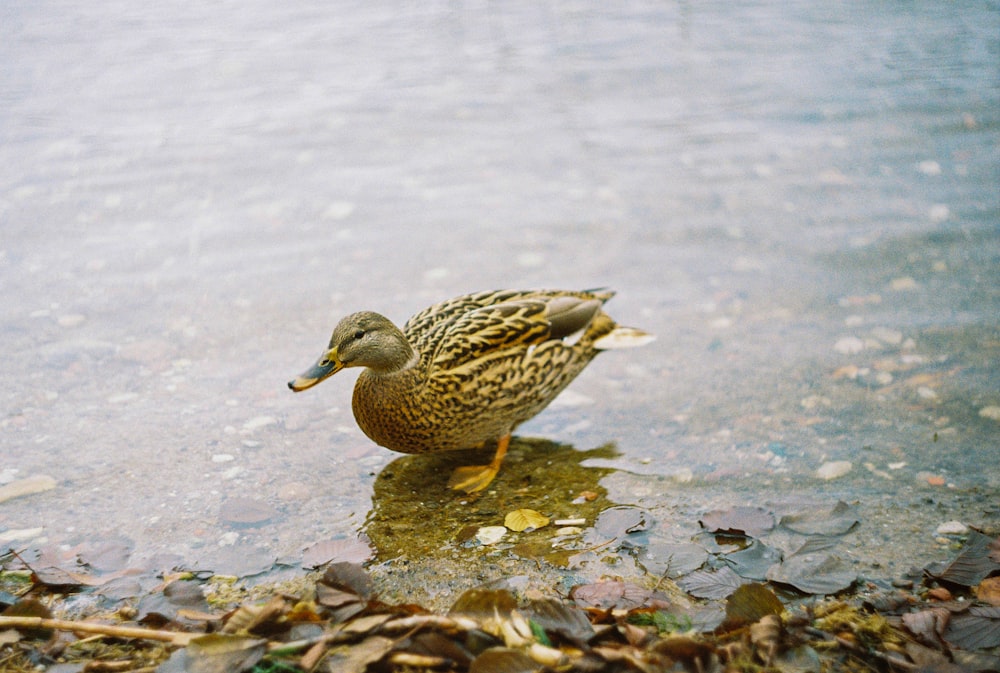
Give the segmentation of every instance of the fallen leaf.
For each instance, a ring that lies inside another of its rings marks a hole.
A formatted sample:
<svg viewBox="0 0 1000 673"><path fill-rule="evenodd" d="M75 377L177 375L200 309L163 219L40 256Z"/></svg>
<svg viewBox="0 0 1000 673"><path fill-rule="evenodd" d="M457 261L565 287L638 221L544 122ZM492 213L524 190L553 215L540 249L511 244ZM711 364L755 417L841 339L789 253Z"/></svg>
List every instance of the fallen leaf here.
<svg viewBox="0 0 1000 673"><path fill-rule="evenodd" d="M792 586L806 593L824 595L835 594L852 586L857 579L857 573L840 557L828 551L831 546L829 539L808 540L801 548L787 558L780 564L772 567L767 574L767 580Z"/></svg>
<svg viewBox="0 0 1000 673"><path fill-rule="evenodd" d="M697 544L686 542L672 542L654 541L644 548L637 560L646 570L649 574L674 579L698 569L708 560L708 553L704 548Z"/></svg>
<svg viewBox="0 0 1000 673"><path fill-rule="evenodd" d="M327 658L327 670L342 673L363 673L367 670L369 665L381 660L397 645L394 640L380 636L372 636L367 638L360 644L354 645L342 652L335 652Z"/></svg>
<svg viewBox="0 0 1000 673"><path fill-rule="evenodd" d="M695 597L719 600L726 598L733 594L739 587L747 582L727 566L713 571L695 571L677 580L677 585L683 590Z"/></svg>
<svg viewBox="0 0 1000 673"><path fill-rule="evenodd" d="M832 508L827 505L808 505L801 507L799 511L782 516L779 522L782 526L800 534L811 535L843 535L854 529L860 522L860 518L855 509L843 501L838 501Z"/></svg>
<svg viewBox="0 0 1000 673"><path fill-rule="evenodd" d="M549 636L556 635L575 644L584 643L595 633L593 627L582 611L575 607L553 599L544 599L531 602L527 609L532 621L540 626Z"/></svg>
<svg viewBox="0 0 1000 673"><path fill-rule="evenodd" d="M481 621L493 618L495 614L506 614L516 609L517 604L512 595L505 590L479 589L475 588L463 592L449 610L448 614L452 616L457 615L463 615Z"/></svg>
<svg viewBox="0 0 1000 673"><path fill-rule="evenodd" d="M104 539L85 546L78 554L80 563L89 567L100 573L105 573L124 569L127 565L135 544L127 538L120 537L113 539Z"/></svg>
<svg viewBox="0 0 1000 673"><path fill-rule="evenodd" d="M509 529L516 532L529 531L538 529L548 525L549 519L537 511L530 509L519 509L508 513L505 518L504 522L504 526Z"/></svg>
<svg viewBox="0 0 1000 673"><path fill-rule="evenodd" d="M181 609L194 610L201 612L209 612L209 607L205 599L201 586L196 581L180 580L174 580L164 586L162 592L157 592L146 595L139 602L137 609L141 622L145 623L168 622L183 618L178 614Z"/></svg>
<svg viewBox="0 0 1000 673"><path fill-rule="evenodd" d="M963 547L952 561L941 566L937 564L925 568L926 573L937 580L959 586L968 587L974 586L992 574L1000 570L1000 563L992 559L993 549L998 541L972 528Z"/></svg>
<svg viewBox="0 0 1000 673"><path fill-rule="evenodd" d="M595 521L594 528L601 537L608 538L622 538L629 534L647 530L652 524L654 519L650 513L640 508L629 506L615 506L602 511Z"/></svg>
<svg viewBox="0 0 1000 673"><path fill-rule="evenodd" d="M362 563L372 558L373 552L370 546L366 541L356 538L342 538L344 539L327 540L318 542L305 549L303 553L302 565L307 568L316 568L334 561L352 563Z"/></svg>
<svg viewBox="0 0 1000 673"><path fill-rule="evenodd" d="M763 584L754 583L743 585L737 588L727 600L726 607L727 622L743 625L756 623L762 618L769 615L780 615L784 610L784 606L774 593Z"/></svg>
<svg viewBox="0 0 1000 673"><path fill-rule="evenodd" d="M505 648L494 648L485 651L476 658L469 667L469 673L535 673L541 667L533 661L529 656L517 650Z"/></svg>
<svg viewBox="0 0 1000 673"><path fill-rule="evenodd" d="M733 569L742 577L747 579L761 581L765 580L769 569L782 561L782 554L780 550L768 546L758 540L754 540L747 548L725 555L723 560L732 565Z"/></svg>
<svg viewBox="0 0 1000 673"><path fill-rule="evenodd" d="M222 503L219 513L219 519L231 525L238 527L261 525L279 517L279 512L265 502L245 497L229 497Z"/></svg>
<svg viewBox="0 0 1000 673"><path fill-rule="evenodd" d="M913 634L920 642L931 647L940 648L942 643L941 638L947 626L952 614L944 608L930 608L919 612L906 612L900 618L907 631Z"/></svg>
<svg viewBox="0 0 1000 673"><path fill-rule="evenodd" d="M1000 646L1000 607L972 606L965 612L952 615L943 639L953 646L968 650L988 649Z"/></svg>
<svg viewBox="0 0 1000 673"><path fill-rule="evenodd" d="M266 650L266 640L247 636L216 634L211 634L194 638L186 648L187 660L186 670L197 673L237 673L251 669L263 658Z"/></svg>
<svg viewBox="0 0 1000 673"><path fill-rule="evenodd" d="M361 566L355 563L340 562L329 565L319 583L339 590L355 594L365 600L371 598L373 593L371 579Z"/></svg>
<svg viewBox="0 0 1000 673"><path fill-rule="evenodd" d="M713 510L702 516L699 523L709 531L733 534L744 534L750 536L759 536L773 529L775 525L774 515L770 511L757 507L738 506L725 510Z"/></svg>
<svg viewBox="0 0 1000 673"><path fill-rule="evenodd" d="M668 603L666 596L642 587L617 580L609 580L583 585L577 585L570 590L570 597L580 606L586 608L613 609L632 609L649 606L655 606Z"/></svg>

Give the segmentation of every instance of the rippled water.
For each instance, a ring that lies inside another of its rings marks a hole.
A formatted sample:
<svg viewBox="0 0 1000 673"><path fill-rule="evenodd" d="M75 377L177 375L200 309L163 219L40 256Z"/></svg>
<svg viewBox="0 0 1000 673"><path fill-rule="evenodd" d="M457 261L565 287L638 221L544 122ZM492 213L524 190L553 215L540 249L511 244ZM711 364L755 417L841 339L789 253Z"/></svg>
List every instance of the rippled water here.
<svg viewBox="0 0 1000 673"><path fill-rule="evenodd" d="M0 504L0 528L15 547L66 544L122 532L144 557L165 551L226 573L245 570L236 560L294 557L317 540L352 537L366 525L377 475L398 456L373 446L356 428L348 407L354 374L344 373L308 393L293 397L284 383L314 359L340 315L367 307L398 320L453 294L498 287L614 287L613 316L659 335L645 350L603 354L559 402L520 431L590 450L613 442L620 456L588 459L580 469L615 468L601 483L611 498L694 519L706 507L759 501L802 492L868 503L872 554L904 532L930 547L935 523L957 517L976 525L996 524L1000 424L979 411L1000 404L1000 191L1000 9L995 2L847 4L803 2L747 5L630 2L613 11L597 3L298 3L291 9L264 3L17 3L0 10L0 287L4 302L0 480L50 474L56 488ZM237 497L264 505L264 522L247 526L226 518ZM851 460L851 474L826 483L812 474L830 460ZM880 509L878 504L929 501L935 506L918 511Z"/></svg>

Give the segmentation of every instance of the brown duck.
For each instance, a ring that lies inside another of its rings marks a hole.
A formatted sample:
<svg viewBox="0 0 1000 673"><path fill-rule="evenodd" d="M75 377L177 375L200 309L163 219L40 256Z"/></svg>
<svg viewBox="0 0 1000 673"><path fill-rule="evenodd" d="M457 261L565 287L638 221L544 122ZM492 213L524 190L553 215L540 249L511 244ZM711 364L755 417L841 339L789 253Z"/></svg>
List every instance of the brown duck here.
<svg viewBox="0 0 1000 673"><path fill-rule="evenodd" d="M496 476L515 428L544 409L601 350L644 345L655 337L637 329L619 326L601 308L615 294L610 291L531 291L503 290L465 295L431 306L410 318L401 330L381 314L365 311L345 316L334 329L327 349L311 368L287 384L295 392L306 390L346 367L364 367L353 392L353 412L360 427L369 438L383 447L403 453L424 453L471 448L497 442L496 454L489 465L457 468L448 485L470 493L485 488Z"/></svg>

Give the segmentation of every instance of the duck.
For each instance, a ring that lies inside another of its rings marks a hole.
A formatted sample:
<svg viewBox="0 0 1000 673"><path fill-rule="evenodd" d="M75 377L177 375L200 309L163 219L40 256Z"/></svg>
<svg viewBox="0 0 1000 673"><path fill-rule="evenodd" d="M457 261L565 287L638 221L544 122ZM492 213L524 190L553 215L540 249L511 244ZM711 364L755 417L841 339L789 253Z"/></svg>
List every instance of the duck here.
<svg viewBox="0 0 1000 673"><path fill-rule="evenodd" d="M307 390L347 367L363 368L355 383L351 407L359 428L376 444L399 453L422 454L496 445L490 464L457 467L447 485L469 494L485 489L497 476L515 428L544 410L601 351L645 345L656 337L638 328L619 326L602 308L616 294L610 290L505 290L470 293L433 305L412 316L401 329L383 315L368 310L346 315L334 328L328 344L314 364L287 384L294 393Z"/></svg>

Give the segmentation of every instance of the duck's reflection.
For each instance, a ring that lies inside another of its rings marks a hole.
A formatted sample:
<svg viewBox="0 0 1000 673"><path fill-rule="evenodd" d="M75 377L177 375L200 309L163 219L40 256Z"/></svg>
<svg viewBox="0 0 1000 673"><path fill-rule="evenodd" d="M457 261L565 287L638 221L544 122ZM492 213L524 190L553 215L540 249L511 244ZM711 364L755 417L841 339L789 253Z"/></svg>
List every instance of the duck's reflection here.
<svg viewBox="0 0 1000 673"><path fill-rule="evenodd" d="M491 450L452 452L422 456L403 456L386 466L374 483L373 507L364 528L381 558L425 558L450 553L463 543L463 531L484 526L501 526L507 512L521 508L530 508L541 512L553 520L581 518L591 522L599 511L608 505L605 490L598 482L613 469L604 467L587 467L581 464L590 458L610 459L619 455L614 445L610 444L580 452L571 446L540 439L514 437L504 469L488 490L472 495L461 494L447 487L449 477L455 467L476 461Z"/></svg>

